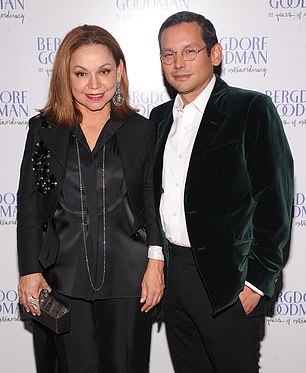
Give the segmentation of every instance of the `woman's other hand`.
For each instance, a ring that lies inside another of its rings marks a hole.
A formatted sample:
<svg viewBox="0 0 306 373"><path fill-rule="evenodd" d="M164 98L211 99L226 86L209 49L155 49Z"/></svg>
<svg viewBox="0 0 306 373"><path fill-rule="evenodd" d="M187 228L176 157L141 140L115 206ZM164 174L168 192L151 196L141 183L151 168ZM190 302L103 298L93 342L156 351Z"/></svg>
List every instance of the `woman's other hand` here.
<svg viewBox="0 0 306 373"><path fill-rule="evenodd" d="M141 299L140 301L143 305L141 309L142 312L147 312L153 308L153 307L159 303L163 295L164 287L164 262L160 260L153 259L149 259L146 271L143 278L142 285Z"/></svg>

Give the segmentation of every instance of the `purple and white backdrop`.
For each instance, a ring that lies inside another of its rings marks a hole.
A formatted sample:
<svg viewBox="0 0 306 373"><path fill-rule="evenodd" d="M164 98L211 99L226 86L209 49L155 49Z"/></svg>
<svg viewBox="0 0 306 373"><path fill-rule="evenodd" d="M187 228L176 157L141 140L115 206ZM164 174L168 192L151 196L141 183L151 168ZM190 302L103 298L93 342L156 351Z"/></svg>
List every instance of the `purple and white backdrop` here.
<svg viewBox="0 0 306 373"><path fill-rule="evenodd" d="M261 91L270 95L281 117L295 159L295 191L291 246L283 276L283 286L275 305L266 321L260 365L262 373L305 373L306 311L306 249L306 178L305 174L306 98L306 77L305 72L306 50L306 0L83 0L0 0L0 206L0 371L34 373L35 368L31 333L19 315L17 288L18 276L16 248L16 194L20 165L29 119L45 103L53 61L60 42L64 35L74 27L85 23L99 25L107 29L117 38L126 56L130 85L130 93L132 104L140 109L140 113L147 117L153 107L168 100L161 73L157 37L159 26L171 13L186 10L202 13L214 23L224 51L222 76L229 84ZM163 325L160 330L154 325L152 338L151 373L173 373Z"/></svg>

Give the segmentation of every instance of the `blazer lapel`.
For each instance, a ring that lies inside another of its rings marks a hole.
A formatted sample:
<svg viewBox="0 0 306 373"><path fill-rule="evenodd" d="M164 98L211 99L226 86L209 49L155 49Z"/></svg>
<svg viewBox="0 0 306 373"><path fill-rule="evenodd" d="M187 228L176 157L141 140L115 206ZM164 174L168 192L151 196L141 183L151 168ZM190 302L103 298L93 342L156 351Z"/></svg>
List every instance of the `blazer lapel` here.
<svg viewBox="0 0 306 373"><path fill-rule="evenodd" d="M48 127L44 128L40 128L38 132L41 138L58 162L64 167L66 160L67 149L70 131L66 128L58 127Z"/></svg>
<svg viewBox="0 0 306 373"><path fill-rule="evenodd" d="M162 188L162 178L163 162L163 158L165 146L173 121L173 113L172 115L173 102L168 111L164 117L159 124L157 132L157 140L155 149L154 162L154 184L155 202L158 208L159 206L160 197L163 191Z"/></svg>
<svg viewBox="0 0 306 373"><path fill-rule="evenodd" d="M48 127L46 128L42 128L38 131L39 135L46 146L50 150L51 154L50 163L50 172L55 178L57 185L52 191L47 193L44 197L44 207L46 212L49 217L52 215L58 201L64 180L65 174L65 168L67 156L67 152L69 144L69 138L70 132L68 129L59 127Z"/></svg>
<svg viewBox="0 0 306 373"><path fill-rule="evenodd" d="M131 165L136 155L137 150L143 136L144 136L144 132L140 130L134 130L133 132L133 127L124 124L116 133L116 137L118 142L118 144L120 151L121 159L124 171L127 172Z"/></svg>
<svg viewBox="0 0 306 373"><path fill-rule="evenodd" d="M199 161L212 143L218 132L226 116L223 106L223 99L225 90L228 86L222 79L217 76L215 85L206 107L194 144L189 165L187 177L187 183L189 178L190 173L197 170L197 166ZM168 135L170 131L173 121L172 108L173 110L174 99L168 107L165 114L159 124L157 138L154 166L154 180L155 200L158 207L159 205L160 197L162 193L162 180L163 158L164 150Z"/></svg>
<svg viewBox="0 0 306 373"><path fill-rule="evenodd" d="M227 86L227 84L217 77L216 83L208 102L203 116L201 122L194 144L190 160L188 174L194 169L197 169L198 161L202 158L204 153L208 150L210 146L213 142L226 117L226 113L223 106L223 98L224 90Z"/></svg>

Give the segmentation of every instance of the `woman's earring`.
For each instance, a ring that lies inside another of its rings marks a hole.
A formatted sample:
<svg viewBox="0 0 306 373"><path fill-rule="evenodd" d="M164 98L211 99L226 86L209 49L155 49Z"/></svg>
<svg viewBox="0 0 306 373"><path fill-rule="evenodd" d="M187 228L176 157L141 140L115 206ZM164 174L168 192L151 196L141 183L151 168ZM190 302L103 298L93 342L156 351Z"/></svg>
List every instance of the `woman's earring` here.
<svg viewBox="0 0 306 373"><path fill-rule="evenodd" d="M120 82L117 82L116 84L116 88L115 93L112 99L112 103L116 106L120 106L122 105L124 101L124 97L122 92Z"/></svg>

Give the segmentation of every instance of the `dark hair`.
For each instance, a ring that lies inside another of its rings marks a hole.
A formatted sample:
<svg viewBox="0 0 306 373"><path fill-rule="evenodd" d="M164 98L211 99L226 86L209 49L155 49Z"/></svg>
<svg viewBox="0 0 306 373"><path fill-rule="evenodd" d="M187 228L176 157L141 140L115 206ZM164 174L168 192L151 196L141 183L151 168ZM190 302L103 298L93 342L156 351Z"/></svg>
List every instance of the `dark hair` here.
<svg viewBox="0 0 306 373"><path fill-rule="evenodd" d="M160 28L158 36L159 46L161 49L161 37L164 30L169 27L182 23L187 22L187 23L196 22L199 24L202 30L202 38L205 43L207 48L207 53L209 57L212 48L218 41L215 29L212 23L202 15L192 12L187 11L183 11L174 14L167 18L163 23Z"/></svg>
<svg viewBox="0 0 306 373"><path fill-rule="evenodd" d="M110 33L101 27L93 25L84 25L72 29L63 39L57 52L53 67L47 104L44 108L40 110L48 121L54 122L60 126L71 127L78 123L82 123L82 115L75 103L72 94L70 84L70 62L73 52L82 46L95 44L106 46L111 53L118 67L121 59L123 65L123 69L120 82L122 92L125 100L121 106L114 106L112 103L112 109L119 117L123 118L127 117L137 110L133 109L129 104L128 87L128 79L126 69L126 63L124 55L118 43Z"/></svg>

